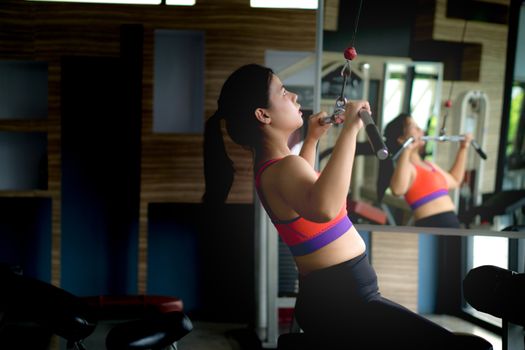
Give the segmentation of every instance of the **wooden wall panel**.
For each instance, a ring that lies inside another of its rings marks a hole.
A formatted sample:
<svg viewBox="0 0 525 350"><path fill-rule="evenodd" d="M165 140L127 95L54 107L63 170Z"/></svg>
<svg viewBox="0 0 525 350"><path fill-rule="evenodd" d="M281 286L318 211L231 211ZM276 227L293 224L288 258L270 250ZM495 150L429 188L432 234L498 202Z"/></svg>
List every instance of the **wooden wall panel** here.
<svg viewBox="0 0 525 350"><path fill-rule="evenodd" d="M316 11L305 10L251 9L248 0L200 0L192 7L128 5L41 3L18 0L5 0L0 7L2 26L0 33L0 60L41 60L49 63L49 119L37 128L46 128L49 132L49 188L47 194L53 199L52 214L53 249L52 283L60 285L60 168L60 64L62 56L118 56L120 47L120 26L124 24L142 24L145 30L144 41L141 184L139 255L139 290L145 291L147 238L147 207L149 202L199 202L204 190L202 163L202 135L152 134L154 30L162 29L201 30L205 32L205 115L201 116L203 121L213 113L221 85L229 73L241 65L249 63L264 63L265 50L314 51ZM252 176L250 154L228 142L228 148L236 164L237 174L229 201L237 203L251 203L253 199Z"/></svg>
<svg viewBox="0 0 525 350"><path fill-rule="evenodd" d="M4 60L12 59L17 60L23 59L30 60L34 59L34 26L32 6L26 2L20 1L10 1L8 5L3 2L0 6L0 16L1 20L0 35L0 46L1 58Z"/></svg>
<svg viewBox="0 0 525 350"><path fill-rule="evenodd" d="M159 28L167 29L190 28L205 31L206 64L205 69L205 115L203 121L214 112L222 83L235 68L248 63L264 64L264 54L267 49L313 51L315 47L315 11L299 11L252 9L246 6L233 6L225 1L222 7L210 3L201 5L201 12L190 21L172 18L167 24L157 21L155 26L146 27L144 56L143 139L142 197L147 201L199 202L203 193L204 187L202 164L202 135L161 135L152 133L153 69L153 51L154 29ZM230 155L235 162L237 171L229 202L244 203L252 203L251 176L251 162L249 153L229 143L228 147ZM180 147L185 143L194 153L184 160L178 157L174 146Z"/></svg>
<svg viewBox="0 0 525 350"><path fill-rule="evenodd" d="M418 235L411 234L375 231L372 233L371 250L372 263L377 274L379 283L379 290L383 296L400 304L408 308L413 311L417 312L418 296Z"/></svg>
<svg viewBox="0 0 525 350"><path fill-rule="evenodd" d="M329 31L338 31L339 5L339 0L324 0L324 18L323 29Z"/></svg>

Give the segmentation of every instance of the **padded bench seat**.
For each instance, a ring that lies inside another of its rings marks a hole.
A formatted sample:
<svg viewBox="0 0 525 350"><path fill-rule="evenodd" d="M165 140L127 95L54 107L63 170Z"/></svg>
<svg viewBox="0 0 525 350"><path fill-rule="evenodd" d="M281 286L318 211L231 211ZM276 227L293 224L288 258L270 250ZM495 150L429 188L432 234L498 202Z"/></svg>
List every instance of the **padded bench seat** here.
<svg viewBox="0 0 525 350"><path fill-rule="evenodd" d="M151 349L158 350L170 347L176 348L175 343L190 332L193 326L190 320L183 312L183 303L181 299L175 297L152 295L124 295L120 296L106 296L84 297L84 301L97 312L99 320L126 320L112 327L106 338L106 350L142 350Z"/></svg>
<svg viewBox="0 0 525 350"><path fill-rule="evenodd" d="M91 307L98 312L98 319L132 319L145 317L151 313L183 312L183 301L176 297L152 295L124 295L122 296L104 296L84 297L83 300Z"/></svg>

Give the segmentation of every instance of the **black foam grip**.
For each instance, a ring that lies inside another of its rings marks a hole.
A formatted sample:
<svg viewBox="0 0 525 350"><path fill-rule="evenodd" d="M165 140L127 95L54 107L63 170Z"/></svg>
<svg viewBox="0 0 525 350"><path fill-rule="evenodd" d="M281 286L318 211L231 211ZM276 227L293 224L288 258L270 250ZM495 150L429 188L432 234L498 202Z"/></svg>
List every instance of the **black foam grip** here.
<svg viewBox="0 0 525 350"><path fill-rule="evenodd" d="M388 149L384 143L378 129L372 119L369 112L363 109L359 111L359 115L362 120L366 126L365 129L371 146L373 151L380 160L383 160L387 158L389 154Z"/></svg>
<svg viewBox="0 0 525 350"><path fill-rule="evenodd" d="M383 160L388 157L388 150L381 137L377 128L374 124L368 124L365 128L371 146L374 152L379 159Z"/></svg>
<svg viewBox="0 0 525 350"><path fill-rule="evenodd" d="M481 158L485 160L487 159L487 155L486 154L481 148L477 142L473 141L471 141L471 144Z"/></svg>

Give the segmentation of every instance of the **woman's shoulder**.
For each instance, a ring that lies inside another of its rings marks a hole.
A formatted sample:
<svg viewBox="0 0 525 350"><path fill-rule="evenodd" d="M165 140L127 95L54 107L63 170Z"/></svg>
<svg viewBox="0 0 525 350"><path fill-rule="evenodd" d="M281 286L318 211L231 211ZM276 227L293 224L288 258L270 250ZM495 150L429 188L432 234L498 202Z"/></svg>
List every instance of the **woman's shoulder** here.
<svg viewBox="0 0 525 350"><path fill-rule="evenodd" d="M439 165L434 162L429 160L426 160L424 161L426 165L432 168L432 170L436 170L443 171L443 170Z"/></svg>
<svg viewBox="0 0 525 350"><path fill-rule="evenodd" d="M292 163L299 162L306 162L306 160L302 157L298 155L294 154L289 154L281 159L282 162Z"/></svg>
<svg viewBox="0 0 525 350"><path fill-rule="evenodd" d="M273 169L278 168L285 166L289 166L301 162L302 157L295 155L286 155L288 156L280 157L274 157L261 160L256 162L256 164L255 168L258 169L269 167L271 165Z"/></svg>
<svg viewBox="0 0 525 350"><path fill-rule="evenodd" d="M298 155L288 155L278 160L274 164L273 169L274 174L281 176L292 176L302 174L306 174L311 172L315 172L308 161L302 157Z"/></svg>
<svg viewBox="0 0 525 350"><path fill-rule="evenodd" d="M304 167L307 168L311 168L311 166L306 159L298 155L291 154L282 158L279 163L281 163L282 167L285 168L291 167L295 168L299 167L300 168Z"/></svg>

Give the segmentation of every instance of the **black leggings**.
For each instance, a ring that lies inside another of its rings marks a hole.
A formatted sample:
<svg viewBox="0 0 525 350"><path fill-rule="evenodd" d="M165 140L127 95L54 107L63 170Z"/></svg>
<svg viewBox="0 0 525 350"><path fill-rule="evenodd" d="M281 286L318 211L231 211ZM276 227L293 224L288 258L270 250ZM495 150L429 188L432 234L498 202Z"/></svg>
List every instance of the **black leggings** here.
<svg viewBox="0 0 525 350"><path fill-rule="evenodd" d="M301 328L319 342L320 349L444 349L469 348L458 344L459 338L449 331L400 305L381 296L378 290L377 279L375 272L369 263L367 255L363 254L344 263L314 272L300 278L299 293L296 304L295 312L296 318Z"/></svg>
<svg viewBox="0 0 525 350"><path fill-rule="evenodd" d="M462 238L459 236L438 236L438 279L436 309L437 313L452 313L457 309L461 307L462 299L461 300L462 262L461 254L462 246ZM413 224L418 227L460 228L460 223L456 214L454 211L448 211L417 220Z"/></svg>
<svg viewBox="0 0 525 350"><path fill-rule="evenodd" d="M419 227L429 227L456 228L460 228L460 223L458 217L454 211L449 211L437 214L414 221L414 226Z"/></svg>

